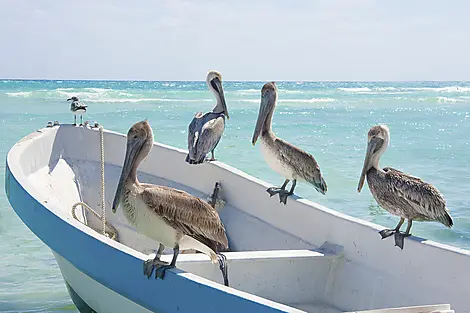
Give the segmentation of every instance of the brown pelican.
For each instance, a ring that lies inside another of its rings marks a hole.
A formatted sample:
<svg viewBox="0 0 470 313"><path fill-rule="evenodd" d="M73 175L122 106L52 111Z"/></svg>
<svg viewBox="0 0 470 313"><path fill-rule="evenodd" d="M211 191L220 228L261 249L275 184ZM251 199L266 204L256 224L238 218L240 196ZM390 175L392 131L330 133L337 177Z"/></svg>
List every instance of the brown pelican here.
<svg viewBox="0 0 470 313"><path fill-rule="evenodd" d="M255 145L258 138L261 134L261 151L266 161L271 168L282 176L286 178L281 188L273 187L266 190L272 196L279 193L280 202L286 204L287 197L293 194L297 180L303 180L313 185L318 192L325 194L327 190L327 184L323 178L319 167L316 161L312 155L293 145L281 139L276 137L271 128L273 114L276 106L277 96L277 85L273 82L269 82L264 85L261 91L261 101L259 113L251 144ZM291 179L293 181L289 193L285 188Z"/></svg>
<svg viewBox="0 0 470 313"><path fill-rule="evenodd" d="M153 133L149 124L146 120L134 124L129 130L127 136L127 147L123 166L112 207L114 214L120 204L127 219L138 231L160 243L155 259L150 259L144 262L144 274L149 278L157 267L155 278L163 278L166 270L175 267L176 262L180 249L195 249L209 256L213 263L219 261L226 285L228 285L223 266L226 258L219 256L216 252L219 247L228 248L228 242L224 227L215 209L206 202L183 191L163 186L140 183L137 178L137 169L142 160L149 154L153 145ZM160 257L166 246L173 247L173 257L170 264L160 261Z"/></svg>
<svg viewBox="0 0 470 313"><path fill-rule="evenodd" d="M378 204L383 208L392 214L400 217L400 220L395 229L385 229L379 232L383 239L395 234L395 244L403 250L404 238L410 236L410 231L413 220L422 221L438 221L450 228L454 224L446 205L445 201L440 193L434 186L423 181L419 178L404 173L393 168L387 167L382 170L379 166L379 160L381 156L387 148L390 140L390 135L388 127L384 125L372 126L368 133L368 144L363 167L358 187L358 192L360 192L363 186L366 177L371 192ZM399 232L405 218L409 221L405 233Z"/></svg>
<svg viewBox="0 0 470 313"><path fill-rule="evenodd" d="M209 88L214 94L217 101L215 106L212 111L205 114L198 112L189 125L188 130L188 149L189 151L185 161L191 164L199 164L203 163L208 153L211 152L211 157L210 161L216 160L214 156L214 151L218 144L223 134L225 125L225 117L229 120L229 116L222 86L222 77L219 72L212 70L207 75L206 82Z"/></svg>
<svg viewBox="0 0 470 313"><path fill-rule="evenodd" d="M84 125L83 124L83 119L82 115L86 112L87 105L81 104L79 101L78 97L74 96L66 100L68 101L72 100L70 110L74 115L74 127L76 124L76 115L79 114L81 119L80 126Z"/></svg>

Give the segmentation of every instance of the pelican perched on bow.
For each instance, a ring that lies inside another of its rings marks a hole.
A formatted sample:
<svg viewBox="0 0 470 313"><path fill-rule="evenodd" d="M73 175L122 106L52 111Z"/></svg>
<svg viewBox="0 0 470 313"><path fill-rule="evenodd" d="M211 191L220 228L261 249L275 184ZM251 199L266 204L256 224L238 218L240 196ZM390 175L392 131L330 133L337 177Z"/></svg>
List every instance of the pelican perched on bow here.
<svg viewBox="0 0 470 313"><path fill-rule="evenodd" d="M188 149L189 151L185 161L191 164L199 164L203 163L208 153L211 152L211 157L210 161L216 160L214 156L214 151L218 144L223 134L225 126L225 117L229 119L228 109L227 108L222 85L222 77L219 72L212 70L207 74L206 81L209 89L214 93L216 100L216 104L212 111L205 114L198 112L189 125L188 130Z"/></svg>
<svg viewBox="0 0 470 313"><path fill-rule="evenodd" d="M281 188L273 187L266 190L272 196L279 193L280 202L286 204L287 197L293 194L297 180L302 180L312 184L318 192L325 194L327 190L327 184L323 178L319 167L316 161L312 155L293 145L281 139L276 137L271 128L273 114L276 106L277 98L277 85L273 82L269 82L264 85L261 91L261 101L259 113L252 140L254 146L259 136L261 136L261 151L267 163L271 168L282 176L286 178ZM292 186L289 192L285 188L291 179L292 181Z"/></svg>
<svg viewBox="0 0 470 313"><path fill-rule="evenodd" d="M74 115L74 124L72 125L76 125L76 117L79 113L81 119L80 126L84 125L83 124L83 115L86 111L87 105L80 103L78 97L74 96L66 100L68 101L72 101L71 103L70 110Z"/></svg>
<svg viewBox="0 0 470 313"><path fill-rule="evenodd" d="M387 148L390 140L390 135L388 127L384 125L372 126L368 133L368 144L363 167L358 187L360 193L366 177L371 192L378 204L390 213L401 218L395 229L385 229L379 232L383 239L395 234L395 244L403 250L404 238L411 235L410 232L413 220L420 221L438 221L450 228L454 224L446 205L445 201L440 193L434 186L423 181L419 178L404 173L393 168L387 167L382 170L379 166L379 159ZM409 221L405 233L399 232L405 218Z"/></svg>
<svg viewBox="0 0 470 313"><path fill-rule="evenodd" d="M120 204L127 219L138 231L160 243L155 259L148 259L144 264L144 273L149 279L156 266L156 278L163 278L166 270L175 267L176 262L180 249L195 249L209 256L213 263L219 261L226 285L228 285L225 268L225 258L217 254L218 247L228 248L228 242L224 226L221 221L216 210L206 202L183 191L167 187L140 183L137 178L137 169L142 160L149 154L153 145L153 133L147 120L134 124L129 130L127 136L127 147L122 171L114 199L112 209L114 214ZM173 247L173 257L170 265L160 261L160 257L166 246Z"/></svg>

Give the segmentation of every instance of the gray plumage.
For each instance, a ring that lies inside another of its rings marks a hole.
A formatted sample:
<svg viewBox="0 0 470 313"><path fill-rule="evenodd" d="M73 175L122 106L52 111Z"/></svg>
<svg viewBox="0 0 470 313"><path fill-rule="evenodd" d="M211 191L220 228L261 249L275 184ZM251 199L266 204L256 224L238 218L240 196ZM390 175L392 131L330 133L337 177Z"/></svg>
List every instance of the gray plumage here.
<svg viewBox="0 0 470 313"><path fill-rule="evenodd" d="M215 161L214 151L218 144L223 134L225 126L225 118L229 119L228 110L227 108L222 85L222 77L220 73L212 70L207 73L206 82L209 90L213 92L216 99L216 104L212 111L205 114L198 112L188 126L188 153L185 161L190 164L200 164L204 162L209 151L212 155L210 161Z"/></svg>
<svg viewBox="0 0 470 313"><path fill-rule="evenodd" d="M159 186L147 184L140 184L143 188L142 195L144 201L148 207L153 209L154 212L165 220L165 222L182 234L190 236L203 243L209 243L213 246L221 245L224 248L228 248L228 242L224 226L222 223L216 210L206 202L183 191L164 186Z"/></svg>
<svg viewBox="0 0 470 313"><path fill-rule="evenodd" d="M263 135L266 143L272 146L275 151L277 151L279 160L287 166L292 174L291 180L303 180L309 183L320 193L325 194L327 190L327 185L321 174L320 168L314 157L309 153L293 145L282 139L275 136L273 132L268 132L267 134Z"/></svg>
<svg viewBox="0 0 470 313"><path fill-rule="evenodd" d="M284 183L280 188L276 187L271 187L266 191L272 196L279 193L280 201L286 205L287 197L293 194L297 180L303 180L313 185L316 190L324 195L327 191L327 185L322 176L320 168L314 157L309 153L289 143L282 139L276 137L272 130L272 119L277 101L277 88L275 82L269 82L264 85L261 91L261 99L260 108L252 140L254 146L259 136L261 139L261 150L268 165L275 171L286 179ZM292 179L292 185L290 191L286 191L285 187Z"/></svg>
<svg viewBox="0 0 470 313"><path fill-rule="evenodd" d="M371 193L379 205L390 213L394 215L408 219L419 221L438 221L448 227L453 225L452 219L446 207L446 203L439 191L433 186L418 178L389 167L385 167L381 172L372 167L367 173L367 180Z"/></svg>
<svg viewBox="0 0 470 313"><path fill-rule="evenodd" d="M385 229L379 232L383 239L395 234L395 244L403 250L404 238L410 235L410 231L413 221L437 221L449 228L453 226L453 220L446 206L446 202L437 188L430 184L425 182L419 178L389 167L380 170L379 163L380 158L387 148L390 141L390 135L388 127L384 125L372 126L368 133L368 142L366 154L362 171L358 187L360 193L366 177L372 195L380 206L388 212L401 218L395 229ZM405 218L409 221L405 233L399 232Z"/></svg>
<svg viewBox="0 0 470 313"><path fill-rule="evenodd" d="M195 249L204 253L209 256L212 262L219 262L224 278L224 283L228 286L228 278L225 257L219 255L217 249L228 249L228 242L223 224L216 210L206 202L183 191L163 186L141 183L137 179L137 168L150 152L153 145L153 133L149 124L146 120L135 124L129 129L127 137L127 146L125 159L111 210L115 213L118 207L122 206L125 217L138 231L160 243L155 259L148 259L144 264L144 274L149 278L156 266L157 270L156 277L163 278L165 271L176 266L176 262L180 249ZM160 257L166 245L172 247L174 252L172 261L169 265L161 262Z"/></svg>
<svg viewBox="0 0 470 313"><path fill-rule="evenodd" d="M209 112L205 114L198 112L191 122L188 128L188 154L185 161L192 164L198 164L203 163L208 153L214 151L218 144L223 134L225 126L225 117L224 113L217 113Z"/></svg>

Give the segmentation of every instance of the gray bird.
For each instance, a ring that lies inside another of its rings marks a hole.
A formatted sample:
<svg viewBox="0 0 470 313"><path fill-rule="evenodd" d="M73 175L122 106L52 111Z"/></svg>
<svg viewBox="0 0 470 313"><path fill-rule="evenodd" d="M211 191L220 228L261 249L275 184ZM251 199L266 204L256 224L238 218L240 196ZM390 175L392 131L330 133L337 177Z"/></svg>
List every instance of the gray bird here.
<svg viewBox="0 0 470 313"><path fill-rule="evenodd" d="M200 112L197 113L189 125L188 130L188 153L185 161L191 164L200 164L204 162L208 153L211 152L211 159L208 161L215 161L214 151L218 144L223 134L225 126L225 118L229 119L228 109L227 108L222 85L222 77L219 72L211 70L207 75L206 80L208 87L214 94L216 98L216 104L212 111L204 114Z"/></svg>
<svg viewBox="0 0 470 313"><path fill-rule="evenodd" d="M216 210L208 203L183 191L163 186L140 183L137 177L137 168L150 152L153 146L153 132L147 120L134 124L129 130L127 136L127 145L124 163L114 198L112 209L114 214L120 205L130 224L136 228L139 232L160 243L155 258L147 260L144 264L144 274L149 278L156 267L156 278L164 278L165 270L175 268L179 250L194 249L208 255L213 263L219 262L220 268L224 277L224 283L228 285L225 257L217 252L223 249L228 249L228 241L225 228ZM171 263L167 264L159 259L166 245L173 248L173 257Z"/></svg>
<svg viewBox="0 0 470 313"><path fill-rule="evenodd" d="M286 178L283 184L280 188L276 187L272 187L266 190L272 196L279 193L280 202L286 204L287 197L293 194L297 180L305 181L311 184L320 193L325 194L327 190L327 184L323 178L319 167L314 157L309 153L275 136L272 130L272 119L276 105L277 99L277 88L275 82L269 82L264 85L261 91L261 103L258 117L252 140L253 147L260 135L261 137L261 150L267 164L275 171L282 176ZM291 179L293 182L289 192L285 188Z"/></svg>
<svg viewBox="0 0 470 313"><path fill-rule="evenodd" d="M76 124L76 117L79 113L80 117L80 126L84 125L83 124L83 119L82 115L86 112L87 105L81 104L79 101L78 97L74 96L66 100L68 101L72 101L71 103L70 110L74 115L74 127Z"/></svg>
<svg viewBox="0 0 470 313"><path fill-rule="evenodd" d="M388 167L380 169L379 164L379 159L387 148L390 140L390 135L389 128L385 125L372 126L368 133L368 142L366 154L360 179L357 190L360 192L362 188L366 177L371 193L379 205L388 212L401 218L398 224L394 229L385 229L379 232L383 239L395 234L395 245L403 249L404 243L404 238L410 236L410 231L413 220L418 221L438 221L451 229L453 221L447 208L446 203L438 189L417 177L406 174L398 170ZM406 218L409 221L405 233L401 233L400 229Z"/></svg>

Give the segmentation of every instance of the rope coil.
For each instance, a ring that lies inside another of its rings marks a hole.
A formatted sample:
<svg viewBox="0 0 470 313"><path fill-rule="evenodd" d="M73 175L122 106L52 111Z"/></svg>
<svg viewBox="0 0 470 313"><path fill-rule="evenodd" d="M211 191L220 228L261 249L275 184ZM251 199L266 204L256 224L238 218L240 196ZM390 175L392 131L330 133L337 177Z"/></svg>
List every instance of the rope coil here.
<svg viewBox="0 0 470 313"><path fill-rule="evenodd" d="M101 232L104 236L111 238L112 240L116 240L117 236L117 230L111 225L106 221L106 215L105 192L105 176L104 170L105 166L104 153L104 130L102 126L99 127L100 137L100 148L101 158L100 162L101 168L101 206L102 212L101 216L95 211L87 204L83 202L79 202L75 203L72 207L72 214L73 218L80 222L82 222L77 218L75 210L79 205L90 212L96 217L101 220L102 227ZM106 231L108 227L108 234ZM94 229L88 225L87 226ZM85 223L82 224L86 225Z"/></svg>

